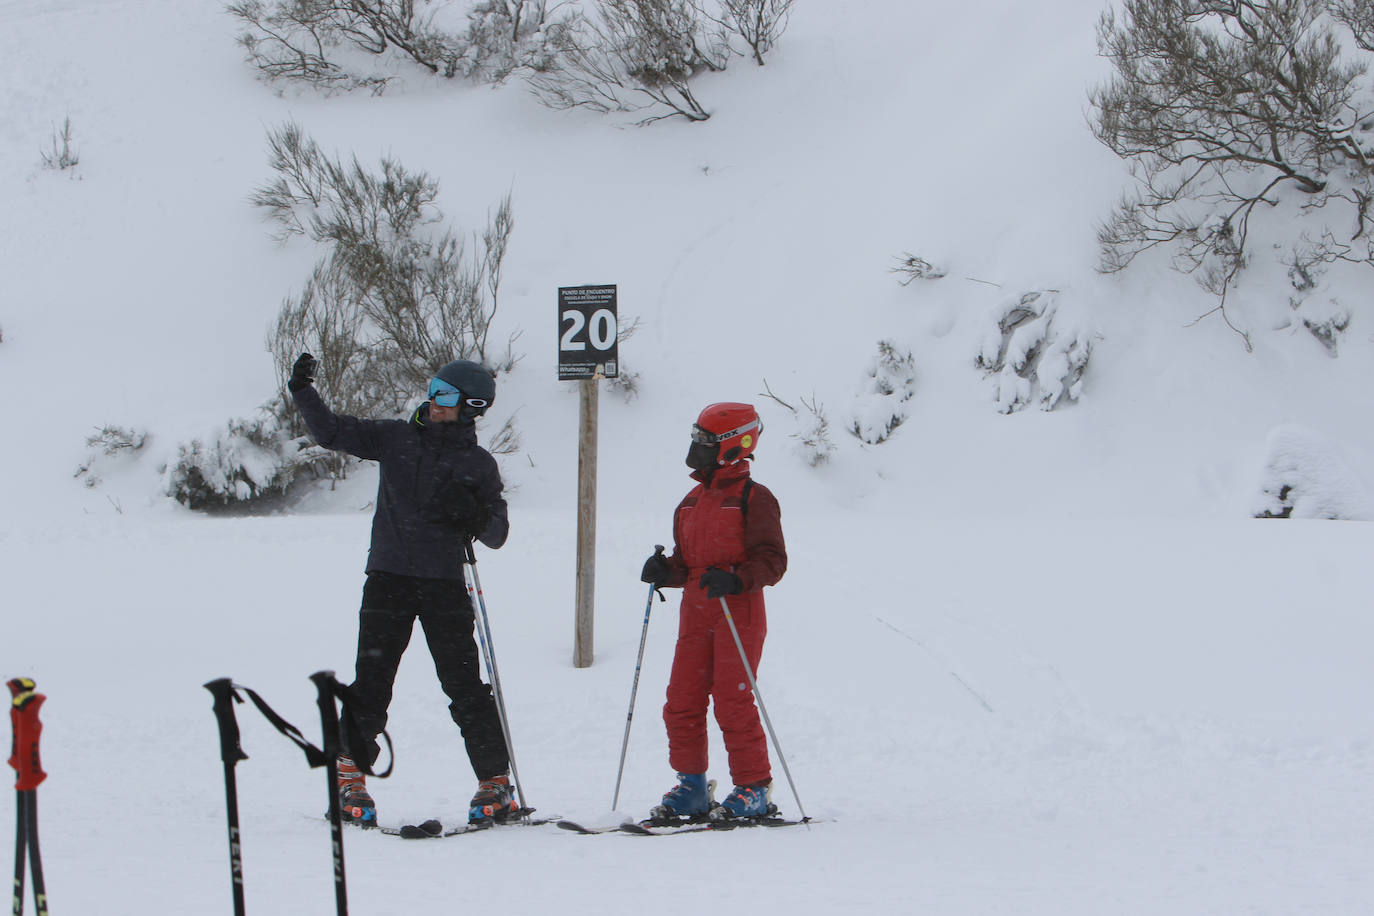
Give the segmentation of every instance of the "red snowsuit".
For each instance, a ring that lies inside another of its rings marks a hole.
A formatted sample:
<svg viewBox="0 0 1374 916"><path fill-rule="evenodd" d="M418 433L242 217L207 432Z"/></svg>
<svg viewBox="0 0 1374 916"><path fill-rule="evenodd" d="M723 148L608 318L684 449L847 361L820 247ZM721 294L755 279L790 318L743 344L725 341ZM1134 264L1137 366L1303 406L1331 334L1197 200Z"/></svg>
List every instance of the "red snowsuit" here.
<svg viewBox="0 0 1374 916"><path fill-rule="evenodd" d="M741 578L742 592L727 598L732 617L756 677L767 626L762 588L777 583L785 572L787 561L778 501L767 488L750 480L747 459L732 465L690 475L701 483L687 494L674 514L674 549L668 560L671 572L666 585L684 587L677 644L663 714L668 733L670 765L680 773L706 773L708 764L707 707L711 698L728 753L731 777L736 786L763 783L771 779L767 741L740 657L718 599L710 599L698 583L710 565L733 572Z"/></svg>

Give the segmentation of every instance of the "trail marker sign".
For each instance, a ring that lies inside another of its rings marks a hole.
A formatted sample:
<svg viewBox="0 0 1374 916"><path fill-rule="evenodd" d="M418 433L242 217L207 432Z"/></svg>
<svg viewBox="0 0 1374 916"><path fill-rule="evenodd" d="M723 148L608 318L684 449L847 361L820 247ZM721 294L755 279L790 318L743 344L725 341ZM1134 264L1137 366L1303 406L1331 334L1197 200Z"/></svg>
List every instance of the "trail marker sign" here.
<svg viewBox="0 0 1374 916"><path fill-rule="evenodd" d="M559 332L558 380L580 380L598 377L618 378L618 322L616 285L562 287L558 289Z"/></svg>

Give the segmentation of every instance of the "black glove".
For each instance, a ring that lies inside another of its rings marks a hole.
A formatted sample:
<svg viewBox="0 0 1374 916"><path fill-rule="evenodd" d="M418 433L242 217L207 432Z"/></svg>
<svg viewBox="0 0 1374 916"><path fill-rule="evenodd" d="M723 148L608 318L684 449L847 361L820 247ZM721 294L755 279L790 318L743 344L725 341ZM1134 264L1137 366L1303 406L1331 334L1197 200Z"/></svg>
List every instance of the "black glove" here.
<svg viewBox="0 0 1374 916"><path fill-rule="evenodd" d="M490 509L479 504L469 488L456 480L450 482L437 497L438 507L440 517L462 535L471 538L475 538L487 529L491 516Z"/></svg>
<svg viewBox="0 0 1374 916"><path fill-rule="evenodd" d="M658 551L644 562L640 581L659 587L663 586L667 582L671 572L671 568L660 547Z"/></svg>
<svg viewBox="0 0 1374 916"><path fill-rule="evenodd" d="M313 384L318 365L317 359L307 352L302 352L294 364L291 375L287 383L287 387L292 393Z"/></svg>
<svg viewBox="0 0 1374 916"><path fill-rule="evenodd" d="M715 599L732 594L739 594L742 590L742 580L736 574L713 566L707 569L699 581L699 585L706 590L708 598Z"/></svg>

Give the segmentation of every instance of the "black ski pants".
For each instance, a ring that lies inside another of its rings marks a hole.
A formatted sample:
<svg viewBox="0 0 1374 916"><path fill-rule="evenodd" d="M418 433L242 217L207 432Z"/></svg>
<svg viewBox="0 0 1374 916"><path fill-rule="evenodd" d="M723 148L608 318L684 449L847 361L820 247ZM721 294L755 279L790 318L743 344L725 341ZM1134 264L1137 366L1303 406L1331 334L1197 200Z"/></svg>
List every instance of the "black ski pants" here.
<svg viewBox="0 0 1374 916"><path fill-rule="evenodd" d="M449 708L453 720L459 726L474 773L479 780L506 774L509 762L497 708L490 686L481 680L481 662L474 636L475 614L462 580L421 578L383 572L369 572L363 591L354 682L349 688L352 716L375 761L379 751L376 739L384 729L400 660L409 642L416 617L421 623L442 689L451 701Z"/></svg>

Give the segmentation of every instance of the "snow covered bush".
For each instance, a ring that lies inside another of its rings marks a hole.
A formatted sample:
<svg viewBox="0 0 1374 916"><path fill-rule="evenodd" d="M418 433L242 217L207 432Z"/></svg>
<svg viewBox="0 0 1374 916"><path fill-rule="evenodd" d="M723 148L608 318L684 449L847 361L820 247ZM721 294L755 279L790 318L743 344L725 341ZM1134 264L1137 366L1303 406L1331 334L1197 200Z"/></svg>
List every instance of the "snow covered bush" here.
<svg viewBox="0 0 1374 916"><path fill-rule="evenodd" d="M908 403L915 391L915 368L913 356L908 352L902 352L890 341L885 340L878 343L878 351L869 364L862 390L856 400L854 412L848 428L851 433L865 443L878 444L886 440L907 419Z"/></svg>
<svg viewBox="0 0 1374 916"><path fill-rule="evenodd" d="M102 481L100 470L131 459L144 447L148 440L148 432L108 424L86 439L86 444L91 450L87 458L78 468L74 476L82 479L86 487L93 488L99 486Z"/></svg>
<svg viewBox="0 0 1374 916"><path fill-rule="evenodd" d="M1086 331L1076 328L1062 329L1056 323L1058 308L1058 290L1030 291L1002 305L994 329L985 338L975 363L994 383L995 399L1001 413L1011 413L1035 402L1044 410L1052 410L1066 400L1077 400L1081 394L1083 374L1091 354L1091 338Z"/></svg>
<svg viewBox="0 0 1374 916"><path fill-rule="evenodd" d="M239 508L243 509L277 505L289 486L303 470L322 467L333 455L304 441L286 436L277 418L264 411L255 419L232 419L208 441L198 439L180 446L177 459L164 473L165 491L190 509Z"/></svg>
<svg viewBox="0 0 1374 916"><path fill-rule="evenodd" d="M1360 479L1341 456L1334 443L1315 431L1294 425L1275 428L1268 437L1259 493L1252 513L1256 518L1367 519L1372 514L1369 496Z"/></svg>
<svg viewBox="0 0 1374 916"><path fill-rule="evenodd" d="M1374 93L1367 72L1374 50L1374 17L1369 0L1240 0L1223 3L1189 0L1124 0L1120 20L1114 10L1103 14L1098 27L1099 49L1115 68L1115 77L1091 93L1095 136L1111 150L1130 162L1138 183L1099 232L1103 271L1123 270L1141 252L1160 245L1173 249L1176 268L1195 275L1201 285L1220 299L1218 310L1227 321L1226 296L1247 264L1261 213L1275 232L1298 232L1306 217L1323 259L1374 266L1370 202L1374 197Z"/></svg>

